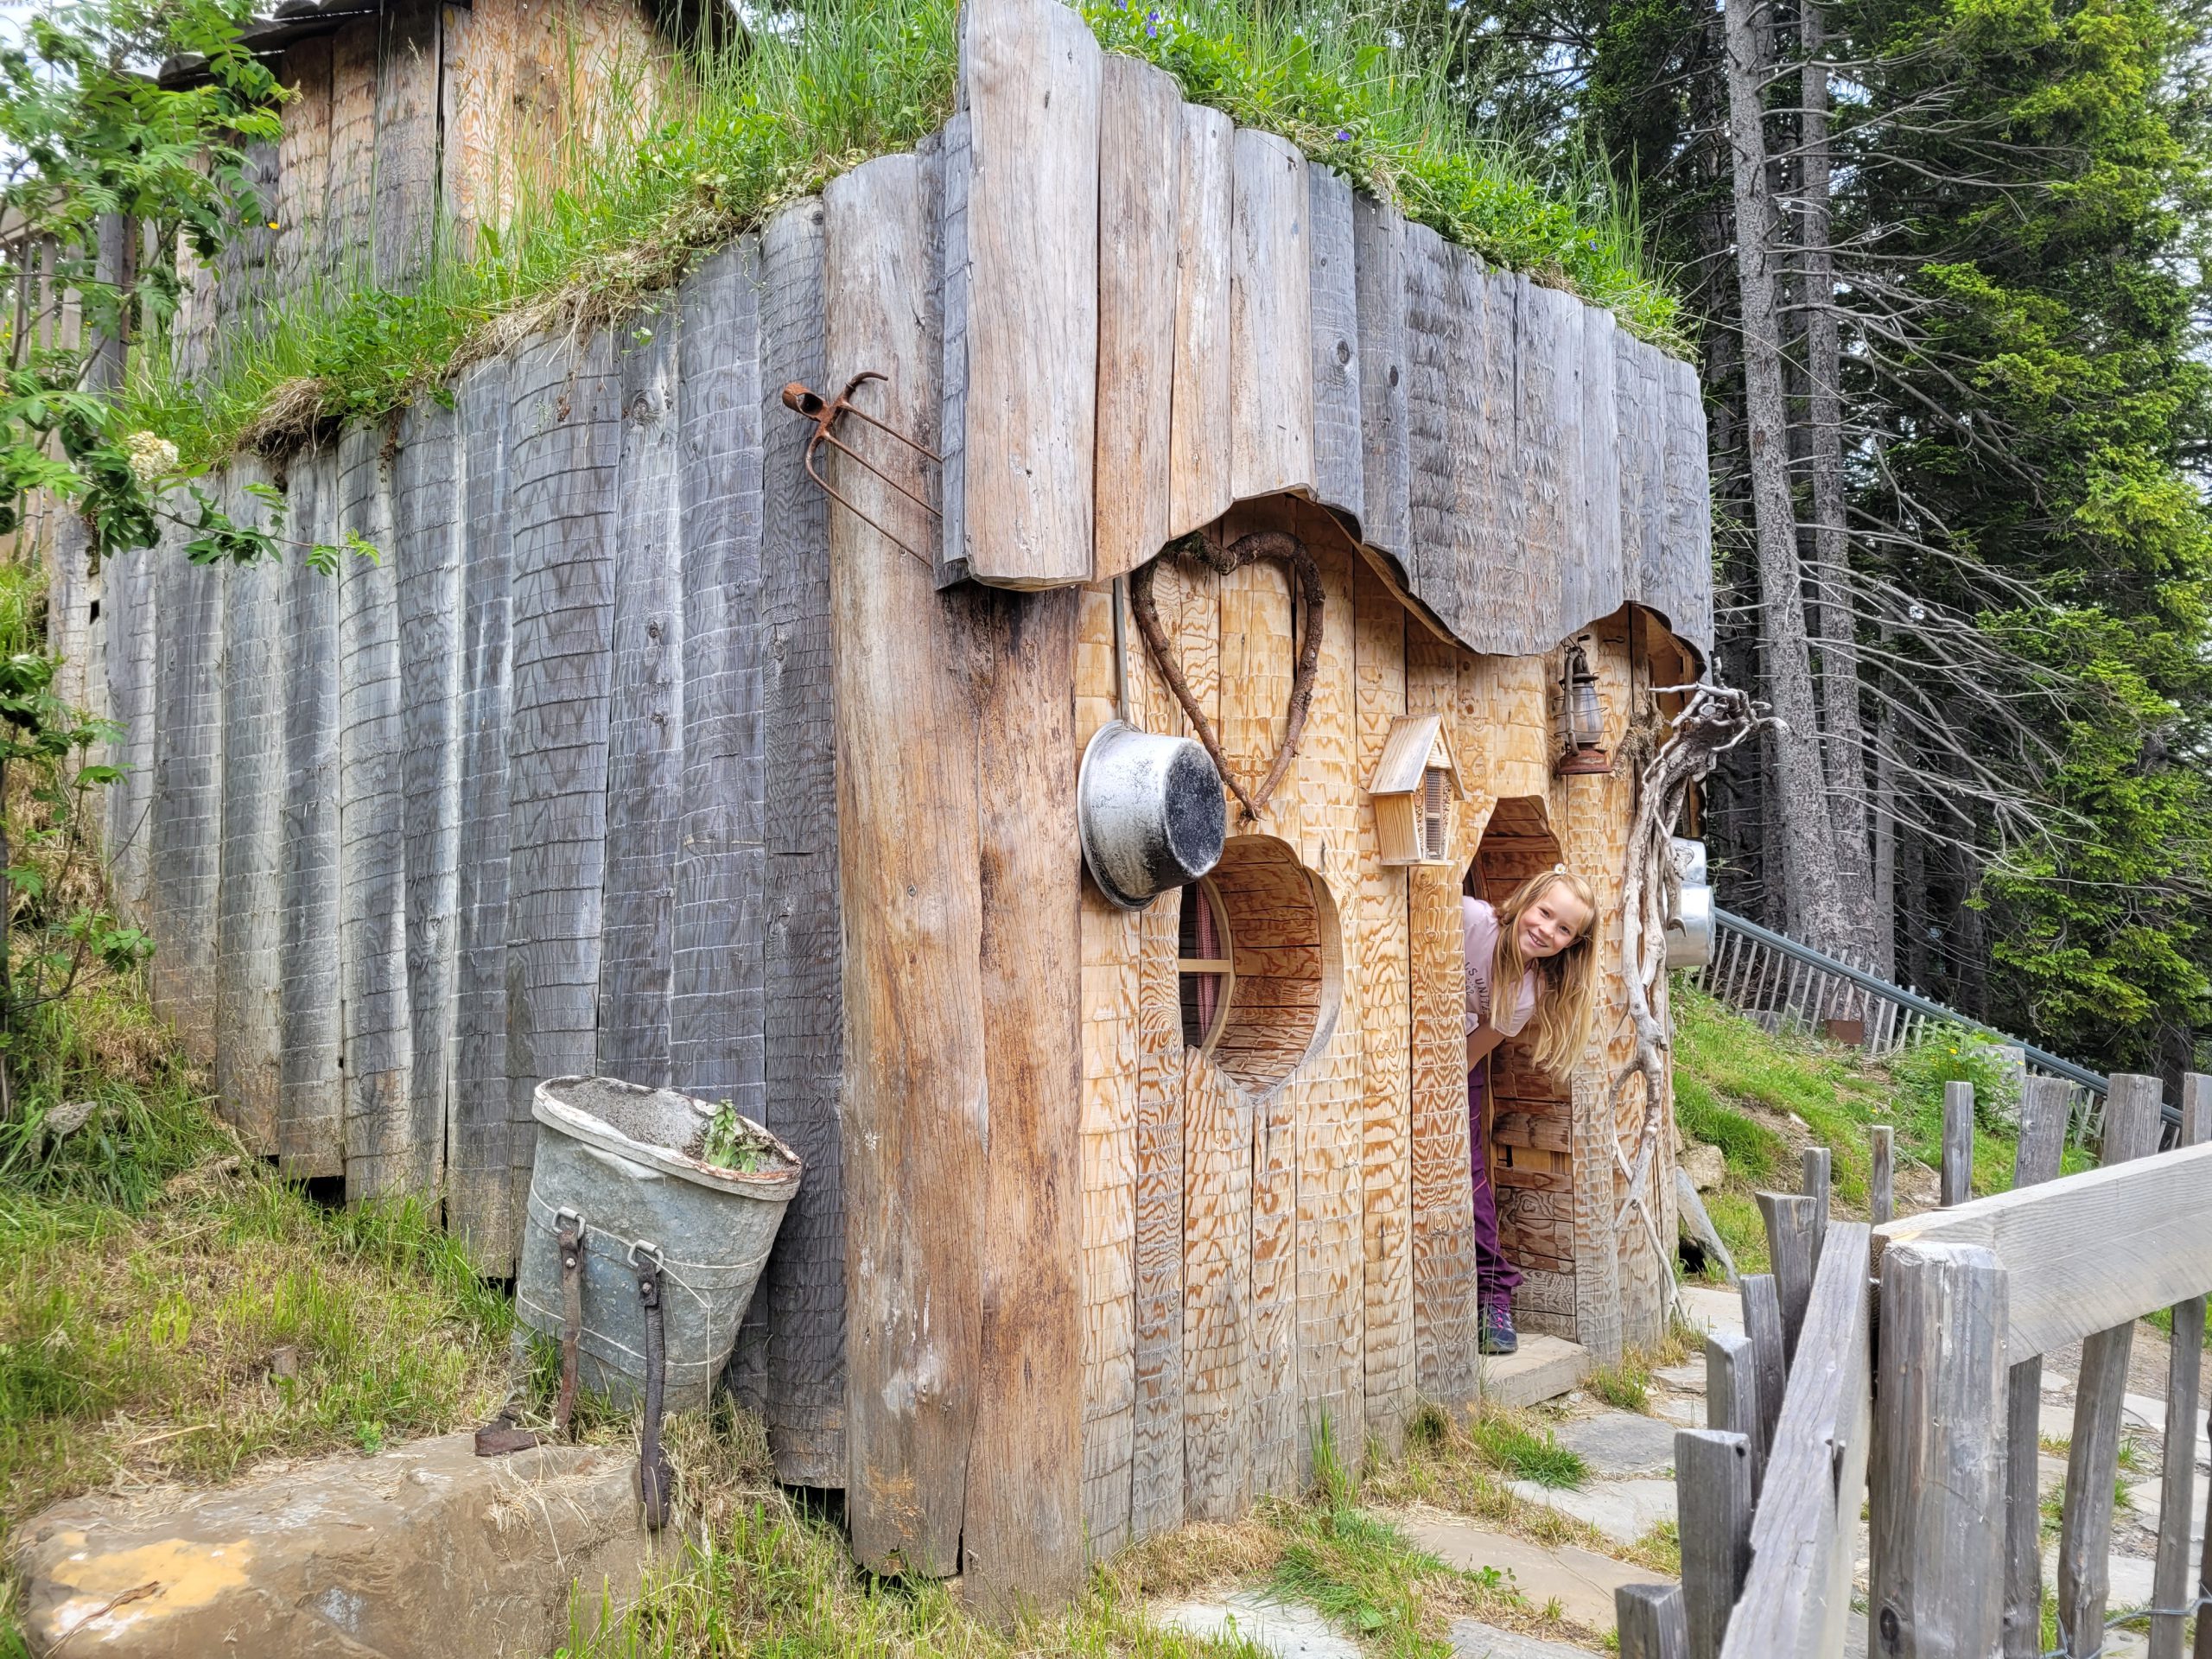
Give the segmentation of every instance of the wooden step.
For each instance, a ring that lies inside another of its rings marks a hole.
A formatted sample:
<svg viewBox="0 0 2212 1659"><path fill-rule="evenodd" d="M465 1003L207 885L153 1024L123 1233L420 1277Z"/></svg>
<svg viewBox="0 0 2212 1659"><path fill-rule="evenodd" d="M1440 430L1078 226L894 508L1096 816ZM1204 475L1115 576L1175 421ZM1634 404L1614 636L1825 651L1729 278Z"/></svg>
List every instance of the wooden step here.
<svg viewBox="0 0 2212 1659"><path fill-rule="evenodd" d="M1483 1356L1478 1364L1478 1393L1484 1402L1523 1408L1562 1395L1580 1385L1595 1367L1592 1357L1582 1345L1555 1336L1523 1332L1520 1334L1518 1351L1510 1356Z"/></svg>

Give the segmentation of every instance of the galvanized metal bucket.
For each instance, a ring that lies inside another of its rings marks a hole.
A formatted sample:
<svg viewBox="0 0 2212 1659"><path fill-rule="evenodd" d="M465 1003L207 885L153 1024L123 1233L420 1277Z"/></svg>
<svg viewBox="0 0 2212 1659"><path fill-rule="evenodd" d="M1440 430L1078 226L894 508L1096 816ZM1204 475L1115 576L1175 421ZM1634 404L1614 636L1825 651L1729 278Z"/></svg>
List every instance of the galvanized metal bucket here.
<svg viewBox="0 0 2212 1659"><path fill-rule="evenodd" d="M704 1163L696 1151L716 1108L682 1094L604 1078L564 1077L545 1081L534 1092L533 1116L538 1126L517 1287L518 1307L526 1325L558 1340L563 1325L558 1230L565 1216L581 1223L582 1322L578 1346L578 1381L627 1405L642 1397L646 1373L645 1315L636 1285L639 1267L657 1258L663 1270L666 1410L704 1405L710 1398L803 1169L789 1147L747 1120L763 1150L764 1168L745 1173Z"/></svg>
<svg viewBox="0 0 2212 1659"><path fill-rule="evenodd" d="M1162 892L1187 885L1210 872L1223 855L1227 814L1220 777L1202 746L1189 738L1145 733L1117 719L1102 726L1085 749L1078 772L1077 811L1084 855L1094 880L1107 899L1124 909L1144 909Z"/></svg>

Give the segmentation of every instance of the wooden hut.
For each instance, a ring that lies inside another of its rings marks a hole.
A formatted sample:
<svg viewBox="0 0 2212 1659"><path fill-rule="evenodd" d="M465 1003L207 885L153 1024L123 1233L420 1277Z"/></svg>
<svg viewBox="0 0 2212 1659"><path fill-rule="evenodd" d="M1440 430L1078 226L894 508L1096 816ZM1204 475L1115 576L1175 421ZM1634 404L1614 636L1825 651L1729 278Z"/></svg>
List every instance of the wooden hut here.
<svg viewBox="0 0 2212 1659"><path fill-rule="evenodd" d="M1662 1144L1639 1220L1623 1183L1643 1109L1608 1087L1627 1052L1618 903L1637 752L1710 646L1705 425L1693 373L1564 292L1485 266L1269 136L1185 103L1159 71L1100 53L1077 15L1046 0L973 0L959 114L916 152L870 161L703 262L646 328L532 340L396 418L227 476L239 512L263 477L287 491L293 533L385 549L340 571L193 566L171 546L110 569L96 634L130 771L110 825L118 893L160 938L154 988L256 1148L355 1193L435 1192L488 1273L512 1268L538 1079L592 1071L734 1100L799 1149L809 1167L733 1367L788 1480L842 1490L861 1561L1039 1596L1066 1592L1091 1554L1298 1487L1322 1426L1346 1449L1396 1436L1418 1398L1463 1402L1477 1392L1459 900L1564 860L1599 888L1605 982L1596 1035L1568 1085L1503 1051L1493 1151L1524 1323L1609 1357L1660 1332L1673 1170ZM1318 627L1310 716L1282 783L1204 882L1129 912L1085 877L1073 787L1087 740L1116 709L1154 733L1189 729L1158 659L1116 626L1117 579L1137 572L1234 779L1256 780L1283 744L1298 645ZM1369 785L1406 717L1431 715L1455 776L1443 845L1411 864L1383 857ZM830 395L864 370L857 405L937 460L849 421L839 433L926 508L825 448L821 488L786 385ZM1568 646L1594 670L1611 773L1560 775L1560 687ZM1192 534L1224 547L1257 530L1287 531L1315 561L1319 607L1266 560L1224 573L1163 547Z"/></svg>

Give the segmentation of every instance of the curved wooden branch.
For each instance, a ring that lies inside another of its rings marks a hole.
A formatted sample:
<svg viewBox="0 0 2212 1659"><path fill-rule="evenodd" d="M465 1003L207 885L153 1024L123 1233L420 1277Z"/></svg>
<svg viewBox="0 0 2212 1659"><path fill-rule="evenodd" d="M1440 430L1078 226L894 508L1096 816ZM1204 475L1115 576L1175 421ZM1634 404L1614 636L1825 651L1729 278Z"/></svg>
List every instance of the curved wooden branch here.
<svg viewBox="0 0 2212 1659"><path fill-rule="evenodd" d="M1666 917L1680 890L1669 844L1688 791L1712 772L1721 755L1764 727L1777 723L1743 690L1704 683L1662 690L1688 691L1689 700L1641 778L1638 804L1627 845L1624 885L1624 961L1636 1051L1613 1082L1610 1097L1616 1116L1632 1081L1643 1079L1645 1104L1634 1160L1615 1156L1628 1175L1627 1195L1616 1213L1616 1230L1625 1228L1633 1211L1641 1209L1656 1243L1658 1229L1643 1195L1659 1138L1664 1099L1664 1061L1670 1039L1651 1007L1660 977L1664 973Z"/></svg>
<svg viewBox="0 0 2212 1659"><path fill-rule="evenodd" d="M1306 603L1306 621L1295 671L1284 741L1259 788L1249 792L1230 771L1213 728L1197 704L1160 622L1151 588L1159 560L1152 560L1135 572L1130 583L1131 612L1151 655L1227 786L1236 798L1247 821L1256 820L1296 754L1312 700L1325 607L1325 592L1315 560L1300 539L1286 532L1268 531L1250 533L1224 549L1194 537L1168 550L1188 553L1222 575L1262 559L1278 559L1292 570Z"/></svg>

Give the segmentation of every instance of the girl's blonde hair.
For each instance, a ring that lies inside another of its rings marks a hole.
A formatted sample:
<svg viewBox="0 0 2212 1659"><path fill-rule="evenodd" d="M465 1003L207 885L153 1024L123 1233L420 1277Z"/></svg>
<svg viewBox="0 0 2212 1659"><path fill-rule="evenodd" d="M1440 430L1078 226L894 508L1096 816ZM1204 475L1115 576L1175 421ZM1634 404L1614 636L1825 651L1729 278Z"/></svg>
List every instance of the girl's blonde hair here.
<svg viewBox="0 0 2212 1659"><path fill-rule="evenodd" d="M1492 997L1511 997L1531 965L1522 959L1516 925L1522 914L1555 884L1561 885L1587 910L1590 918L1580 936L1560 953L1533 964L1539 976L1538 991L1529 1025L1536 1065L1561 1079L1580 1059L1588 1039L1597 969L1594 938L1599 912L1594 892L1586 880L1564 870L1551 870L1527 879L1496 908L1498 932L1492 979Z"/></svg>

